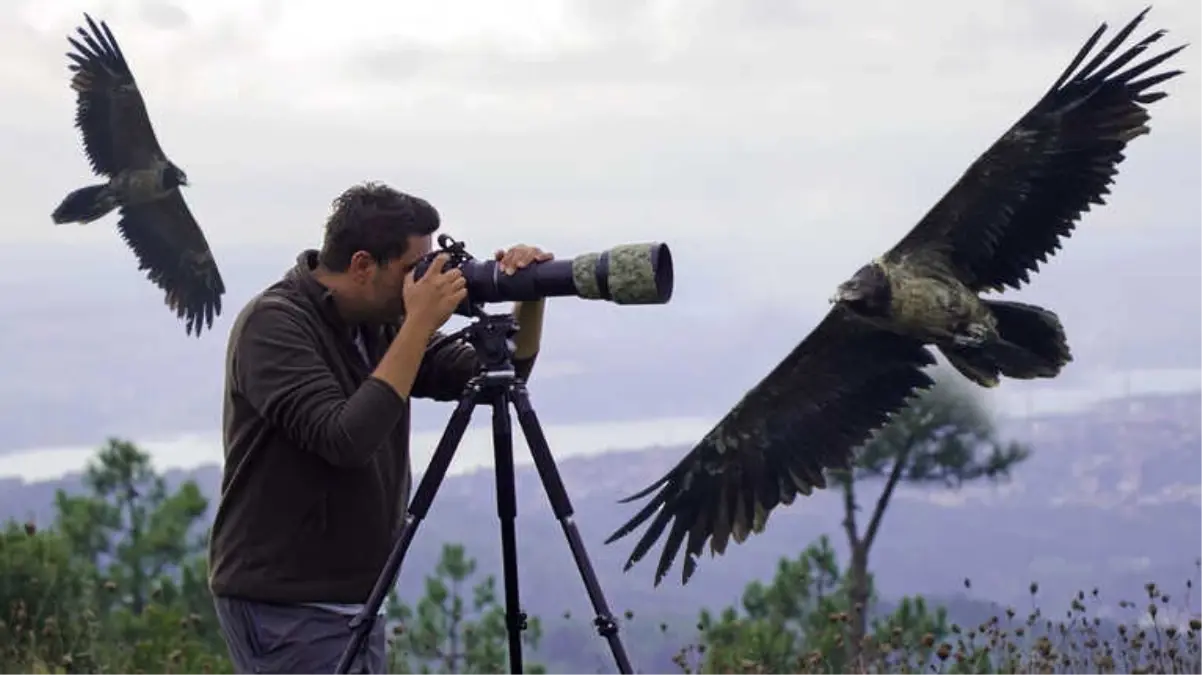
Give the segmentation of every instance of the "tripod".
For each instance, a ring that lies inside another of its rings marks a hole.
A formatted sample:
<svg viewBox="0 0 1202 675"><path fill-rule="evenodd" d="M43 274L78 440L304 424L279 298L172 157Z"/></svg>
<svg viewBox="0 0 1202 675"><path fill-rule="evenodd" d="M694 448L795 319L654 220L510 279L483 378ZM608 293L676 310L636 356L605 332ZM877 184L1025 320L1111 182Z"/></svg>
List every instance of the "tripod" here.
<svg viewBox="0 0 1202 675"><path fill-rule="evenodd" d="M479 320L452 336L465 339L473 346L483 366L481 372L468 382L435 450L433 457L410 503L400 533L362 611L350 621L352 636L340 659L336 673L347 673L356 655L363 649L387 594L394 585L402 563L420 522L425 518L476 406L485 403L492 405L492 432L494 449L497 507L501 528L503 573L510 673L523 673L521 633L526 627L526 614L520 610L515 529L516 507L511 423L507 406L512 403L555 516L560 523L596 614L594 621L598 633L606 639L621 674L633 672L614 619L606 601L573 518L574 511L523 382L514 376L512 337L518 329L512 315L491 315L474 306L471 311Z"/></svg>

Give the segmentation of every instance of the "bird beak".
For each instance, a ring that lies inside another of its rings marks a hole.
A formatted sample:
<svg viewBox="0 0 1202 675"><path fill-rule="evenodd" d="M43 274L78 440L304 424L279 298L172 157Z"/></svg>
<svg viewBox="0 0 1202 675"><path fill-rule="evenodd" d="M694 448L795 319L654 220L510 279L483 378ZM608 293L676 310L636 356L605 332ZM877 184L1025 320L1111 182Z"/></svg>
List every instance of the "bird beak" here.
<svg viewBox="0 0 1202 675"><path fill-rule="evenodd" d="M853 301L860 299L862 296L858 290L841 286L836 291L828 300L830 304Z"/></svg>

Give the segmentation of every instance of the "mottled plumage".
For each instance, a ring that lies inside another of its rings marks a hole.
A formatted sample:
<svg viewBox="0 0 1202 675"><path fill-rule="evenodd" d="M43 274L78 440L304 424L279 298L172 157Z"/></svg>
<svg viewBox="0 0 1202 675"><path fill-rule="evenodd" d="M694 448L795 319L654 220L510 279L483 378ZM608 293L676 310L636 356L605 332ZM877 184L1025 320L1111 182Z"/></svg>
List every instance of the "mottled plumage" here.
<svg viewBox="0 0 1202 675"><path fill-rule="evenodd" d="M91 168L97 175L108 178L108 182L78 189L67 195L51 216L55 223L90 223L120 208L119 231L149 279L165 292L165 302L185 323L186 332L198 335L221 313L221 300L225 287L206 238L184 200L180 188L187 185L186 175L166 157L158 142L141 95L124 56L105 22L98 25L85 13L89 31L77 27L78 39L67 37L76 52L70 52L71 87L77 92L76 121Z"/></svg>
<svg viewBox="0 0 1202 675"><path fill-rule="evenodd" d="M655 575L656 586L684 548L682 582L687 582L706 543L715 555L762 527L774 507L826 487L825 469L850 467L856 450L917 392L934 384L923 369L935 362L928 346L936 346L962 374L981 386L994 386L1001 376L1020 378L1053 377L1072 359L1062 327L1054 312L1022 303L980 298L982 292L1020 286L1068 238L1081 215L1107 195L1128 141L1148 132L1146 106L1167 95L1151 89L1182 71L1145 75L1183 47L1135 63L1135 59L1165 33L1158 30L1120 54L1117 48L1146 16L1146 8L1082 67L1107 26L1094 33L1048 92L1010 129L968 168L965 174L897 245L840 285L827 316L784 360L742 398L674 469L626 502L654 495L632 519L608 538L611 543L649 522L626 563L627 570L667 533Z"/></svg>

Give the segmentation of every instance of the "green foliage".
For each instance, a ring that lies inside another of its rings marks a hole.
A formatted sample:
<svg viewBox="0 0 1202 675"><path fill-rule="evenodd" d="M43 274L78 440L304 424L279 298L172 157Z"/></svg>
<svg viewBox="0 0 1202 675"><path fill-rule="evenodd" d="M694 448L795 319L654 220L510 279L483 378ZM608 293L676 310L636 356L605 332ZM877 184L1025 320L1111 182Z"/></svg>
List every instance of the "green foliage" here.
<svg viewBox="0 0 1202 675"><path fill-rule="evenodd" d="M85 471L84 481L89 493L71 496L60 490L55 497L58 511L57 527L71 541L76 554L92 562L104 583L111 582L111 592L102 596L108 601L127 608L134 614L141 613L153 585L171 567L202 553L205 536L192 534L206 510L207 502L194 482L188 482L169 495L164 480L151 468L148 456L131 443L113 439L101 450Z"/></svg>
<svg viewBox="0 0 1202 675"><path fill-rule="evenodd" d="M95 663L85 649L92 644L91 626L79 620L90 608L93 589L87 581L87 568L72 556L68 543L61 535L51 532L37 532L32 525L22 527L10 522L0 538L0 672L19 672L34 654L42 664L71 664L74 659L84 670L93 670Z"/></svg>
<svg viewBox="0 0 1202 675"><path fill-rule="evenodd" d="M850 672L845 650L851 606L848 578L839 568L837 557L827 537L807 547L795 560L782 559L770 585L754 582L748 585L742 599L742 612L730 606L716 616L707 611L702 612L698 626L702 636L697 652L704 672L741 672L748 667L755 667L757 672L797 672L803 660L806 672ZM872 643L888 645L896 632L906 644L919 644L923 635L941 636L948 630L944 608L929 609L921 598L906 598L894 612L873 622L870 637ZM914 652L887 651L878 656L898 661L924 659L931 651L927 649ZM681 664L687 664L688 654L682 654Z"/></svg>
<svg viewBox="0 0 1202 675"><path fill-rule="evenodd" d="M400 601L395 592L388 598L388 618L398 622L390 648L390 672L451 673L508 673L507 625L504 606L498 602L495 578L491 575L469 588L476 569L476 561L467 556L462 545L446 544L443 549L434 574L426 579L425 594L418 602L415 609ZM529 659L529 652L537 648L541 635L541 624L537 618L530 618L522 635L525 673L545 673L545 668ZM470 600L464 596L470 589Z"/></svg>
<svg viewBox="0 0 1202 675"><path fill-rule="evenodd" d="M171 491L149 462L149 457L130 442L113 439L100 449L83 474L84 494L57 493L55 525L46 531L10 522L0 538L0 672L232 672L208 587L204 543L208 534L199 530L208 505L196 484L189 481ZM427 580L426 595L412 608L390 596L389 617L409 629L395 629L390 657L393 671L489 673L507 670L505 617L492 576L473 584L476 562L466 556L462 546L447 546L434 576ZM537 648L542 626L534 617L523 634L526 647ZM526 672L545 672L541 666L530 662Z"/></svg>
<svg viewBox="0 0 1202 675"><path fill-rule="evenodd" d="M191 481L171 492L150 464L148 456L131 443L113 439L103 447L84 472L85 493L76 495L56 494L56 526L46 531L10 523L0 542L0 608L8 609L0 639L6 650L0 657L0 669L9 672L206 672L231 670L207 586L207 565L203 555L204 534L196 532L208 503Z"/></svg>

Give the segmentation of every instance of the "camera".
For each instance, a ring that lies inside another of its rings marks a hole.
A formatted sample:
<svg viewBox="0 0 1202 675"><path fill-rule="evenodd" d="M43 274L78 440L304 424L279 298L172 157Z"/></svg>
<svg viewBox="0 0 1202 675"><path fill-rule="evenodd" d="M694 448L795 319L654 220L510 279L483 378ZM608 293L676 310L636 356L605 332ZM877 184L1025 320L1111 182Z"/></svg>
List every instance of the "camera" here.
<svg viewBox="0 0 1202 675"><path fill-rule="evenodd" d="M446 253L448 260L443 269L459 269L466 280L467 298L456 314L471 316L470 306L494 302L535 300L554 296L574 296L584 299L600 299L623 305L666 304L672 296L674 279L671 253L667 244L660 242L624 244L603 251L583 254L567 260L553 260L534 263L509 275L502 272L497 261L476 259L466 251L464 243L442 233L437 240L441 250L435 250L420 259L414 269L414 280L420 279L437 255Z"/></svg>

